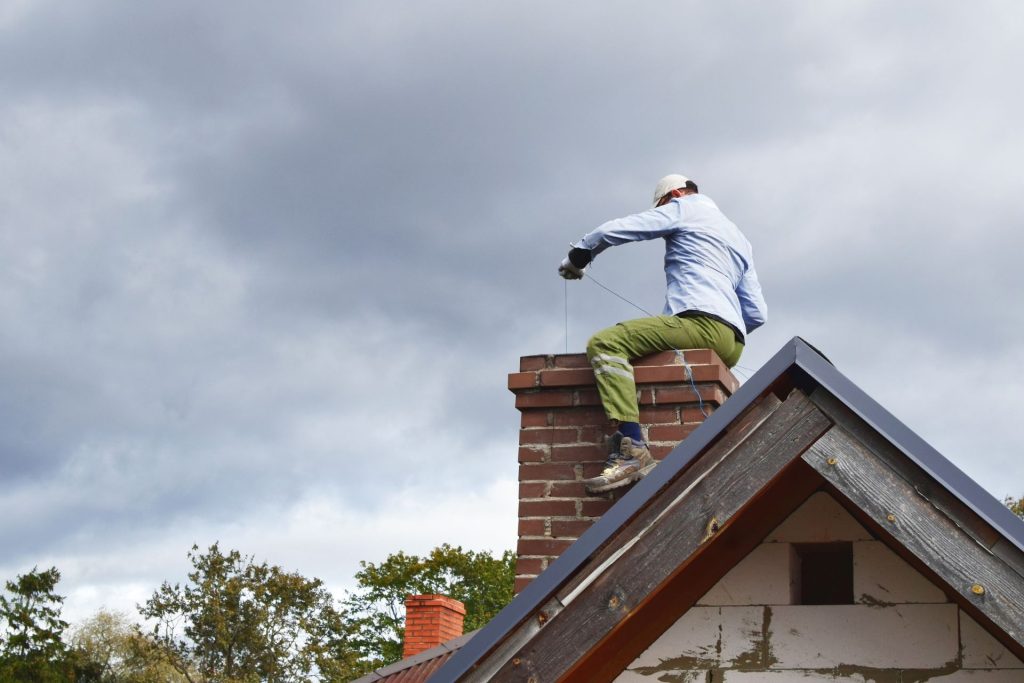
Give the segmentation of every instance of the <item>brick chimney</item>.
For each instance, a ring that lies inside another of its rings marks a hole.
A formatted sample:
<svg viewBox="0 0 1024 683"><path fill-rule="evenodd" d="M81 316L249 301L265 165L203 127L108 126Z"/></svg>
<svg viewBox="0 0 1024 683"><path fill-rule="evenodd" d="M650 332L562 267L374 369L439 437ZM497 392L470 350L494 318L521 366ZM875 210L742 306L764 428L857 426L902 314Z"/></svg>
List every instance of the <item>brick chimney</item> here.
<svg viewBox="0 0 1024 683"><path fill-rule="evenodd" d="M406 615L403 658L407 658L463 635L463 624L466 611L462 602L443 595L411 595L406 598Z"/></svg>
<svg viewBox="0 0 1024 683"><path fill-rule="evenodd" d="M509 374L508 387L516 396L516 406L521 412L519 459L519 534L515 586L517 594L632 487L626 487L595 496L587 494L580 480L598 475L606 457L605 436L613 432L600 405L592 369L584 354L524 356L520 360L520 372ZM697 393L686 376L685 367L675 352L658 353L633 362L640 405L640 418L653 456L660 460L704 420L698 394L708 415L731 395L739 383L712 350L685 350L685 362L691 366Z"/></svg>

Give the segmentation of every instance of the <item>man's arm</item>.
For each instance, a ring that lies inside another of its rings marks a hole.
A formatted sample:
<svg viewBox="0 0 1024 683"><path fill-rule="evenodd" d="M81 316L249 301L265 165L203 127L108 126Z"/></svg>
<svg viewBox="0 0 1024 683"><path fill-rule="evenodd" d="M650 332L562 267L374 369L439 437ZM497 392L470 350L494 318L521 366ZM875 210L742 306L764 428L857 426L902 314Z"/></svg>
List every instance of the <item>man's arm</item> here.
<svg viewBox="0 0 1024 683"><path fill-rule="evenodd" d="M559 266L558 272L565 279L579 279L583 277L584 271L595 256L609 247L629 242L648 240L667 235L679 224L682 208L679 202L671 202L664 206L608 222L587 234L578 242L573 245L568 255Z"/></svg>
<svg viewBox="0 0 1024 683"><path fill-rule="evenodd" d="M586 235L578 242L573 245L574 248L589 250L592 258L609 247L631 242L648 240L663 237L672 232L680 222L682 210L682 202L674 201L663 206L621 218L606 222Z"/></svg>
<svg viewBox="0 0 1024 683"><path fill-rule="evenodd" d="M748 334L764 324L767 314L767 306L753 265L751 265L742 277L736 290L745 327Z"/></svg>

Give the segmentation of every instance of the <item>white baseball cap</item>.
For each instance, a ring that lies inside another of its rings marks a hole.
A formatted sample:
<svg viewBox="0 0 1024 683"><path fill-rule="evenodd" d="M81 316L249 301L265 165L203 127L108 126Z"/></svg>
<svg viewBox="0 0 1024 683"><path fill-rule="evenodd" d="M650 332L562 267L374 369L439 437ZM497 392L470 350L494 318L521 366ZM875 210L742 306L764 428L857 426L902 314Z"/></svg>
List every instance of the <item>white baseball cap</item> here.
<svg viewBox="0 0 1024 683"><path fill-rule="evenodd" d="M684 188L690 179L682 175L676 174L671 174L664 177L657 183L654 194L653 204L656 206L659 200L671 191Z"/></svg>

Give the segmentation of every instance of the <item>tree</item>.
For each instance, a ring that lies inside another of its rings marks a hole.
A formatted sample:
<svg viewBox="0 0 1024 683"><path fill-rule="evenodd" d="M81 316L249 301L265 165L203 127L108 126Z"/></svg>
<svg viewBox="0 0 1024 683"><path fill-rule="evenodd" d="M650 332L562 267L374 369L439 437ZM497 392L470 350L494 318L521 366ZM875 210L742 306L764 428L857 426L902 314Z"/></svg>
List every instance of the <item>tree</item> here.
<svg viewBox="0 0 1024 683"><path fill-rule="evenodd" d="M42 683L67 680L68 671L67 651L61 637L68 624L61 619L61 608L64 598L54 592L61 573L53 567L42 572L36 568L5 583L7 595L0 595L0 620L3 624L3 638L0 642L0 679Z"/></svg>
<svg viewBox="0 0 1024 683"><path fill-rule="evenodd" d="M1015 500L1013 497L1007 496L1003 502L1013 513L1022 519L1024 519L1024 496Z"/></svg>
<svg viewBox="0 0 1024 683"><path fill-rule="evenodd" d="M152 634L153 642L169 664L191 683L269 681L348 680L356 658L348 644L348 628L341 612L335 608L333 598L318 579L308 579L241 555L237 550L222 553L215 542L204 554L195 545L188 555L194 567L185 586L165 582L139 610L143 617L156 621Z"/></svg>
<svg viewBox="0 0 1024 683"><path fill-rule="evenodd" d="M76 683L184 683L188 680L167 662L151 637L142 633L137 625L131 623L125 613L102 610L73 629L71 640L72 653L76 674Z"/></svg>
<svg viewBox="0 0 1024 683"><path fill-rule="evenodd" d="M400 552L390 555L379 565L363 561L355 577L360 587L343 602L352 615L353 624L359 632L355 642L363 658L362 663L366 671L401 659L404 634L404 605L406 596L416 594L443 594L461 601L466 605L465 630L473 630L484 625L513 598L515 554L509 549L497 558L486 552L465 551L443 543L424 558Z"/></svg>

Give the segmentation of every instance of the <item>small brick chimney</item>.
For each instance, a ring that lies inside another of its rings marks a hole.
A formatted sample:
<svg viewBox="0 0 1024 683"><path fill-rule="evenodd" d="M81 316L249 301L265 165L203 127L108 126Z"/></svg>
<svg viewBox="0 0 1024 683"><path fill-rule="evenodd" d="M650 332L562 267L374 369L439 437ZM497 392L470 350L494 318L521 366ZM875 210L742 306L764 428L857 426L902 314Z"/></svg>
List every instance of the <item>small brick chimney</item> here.
<svg viewBox="0 0 1024 683"><path fill-rule="evenodd" d="M595 496L587 494L581 480L598 475L607 456L605 438L612 430L600 404L592 370L585 354L524 356L520 360L520 372L509 374L508 387L516 396L516 406L521 412L519 459L519 530L515 587L517 594L632 487L625 487ZM691 366L696 392L687 377L684 366L675 352L661 352L633 362L639 398L640 420L653 456L660 460L704 420L698 394L708 415L739 387L736 379L711 349L684 350L685 362Z"/></svg>
<svg viewBox="0 0 1024 683"><path fill-rule="evenodd" d="M407 658L463 635L463 625L466 612L464 603L443 595L411 595L406 598L406 615L403 658Z"/></svg>

